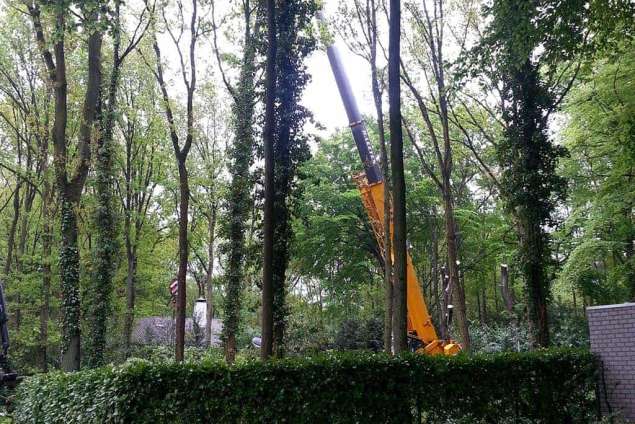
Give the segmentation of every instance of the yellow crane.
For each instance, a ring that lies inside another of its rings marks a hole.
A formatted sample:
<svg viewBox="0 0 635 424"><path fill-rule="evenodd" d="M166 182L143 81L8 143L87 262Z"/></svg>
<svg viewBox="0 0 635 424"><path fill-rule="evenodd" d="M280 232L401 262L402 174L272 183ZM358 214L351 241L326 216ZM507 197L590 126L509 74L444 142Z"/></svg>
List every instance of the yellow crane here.
<svg viewBox="0 0 635 424"><path fill-rule="evenodd" d="M332 44L327 47L327 53L332 71L349 120L349 125L361 159L364 167L364 172L354 177L360 192L362 201L367 213L375 236L380 248L384 251L384 190L385 186L384 178L371 150L365 125L360 114L347 76L344 69L336 46ZM408 337L412 340L418 341L416 352L433 355L439 354L450 355L455 355L461 350L461 346L452 340L442 340L438 336L430 315L409 253L407 257L407 295Z"/></svg>

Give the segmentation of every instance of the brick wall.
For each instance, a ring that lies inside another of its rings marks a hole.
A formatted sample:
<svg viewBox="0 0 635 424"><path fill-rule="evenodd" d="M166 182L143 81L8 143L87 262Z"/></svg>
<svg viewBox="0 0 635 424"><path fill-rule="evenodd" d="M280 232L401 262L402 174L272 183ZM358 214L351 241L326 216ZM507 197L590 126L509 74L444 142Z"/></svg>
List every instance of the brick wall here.
<svg viewBox="0 0 635 424"><path fill-rule="evenodd" d="M600 383L600 394L602 411L606 414L619 412L624 419L635 422L635 303L626 303L622 304L587 307L587 314L589 327L591 350L599 356L603 363L604 375L604 384Z"/></svg>

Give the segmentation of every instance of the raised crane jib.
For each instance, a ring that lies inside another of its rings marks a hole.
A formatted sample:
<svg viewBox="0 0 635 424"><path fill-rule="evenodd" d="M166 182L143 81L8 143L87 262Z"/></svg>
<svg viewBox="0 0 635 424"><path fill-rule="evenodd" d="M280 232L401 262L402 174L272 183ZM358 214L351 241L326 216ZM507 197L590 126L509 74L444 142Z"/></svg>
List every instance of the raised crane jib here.
<svg viewBox="0 0 635 424"><path fill-rule="evenodd" d="M361 116L349 81L342 64L339 52L334 44L327 46L327 54L336 82L339 92L345 108L355 143L362 162L364 167L365 173L369 184L382 182L384 178L380 168L376 162L370 145L366 128Z"/></svg>

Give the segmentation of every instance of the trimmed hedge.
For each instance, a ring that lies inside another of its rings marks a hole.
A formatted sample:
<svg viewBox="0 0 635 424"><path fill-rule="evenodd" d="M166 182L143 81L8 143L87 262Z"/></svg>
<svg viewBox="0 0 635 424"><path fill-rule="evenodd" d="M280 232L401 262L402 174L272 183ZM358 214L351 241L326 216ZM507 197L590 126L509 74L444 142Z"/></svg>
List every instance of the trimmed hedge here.
<svg viewBox="0 0 635 424"><path fill-rule="evenodd" d="M121 366L112 366L70 374L54 373L29 378L17 388L14 415L16 423L198 423L307 422L350 423L361 422L500 423L504 422L575 423L591 421L595 413L594 382L596 363L592 355L586 351L555 350L534 353L461 356L450 358L407 355L393 358L383 355L357 354L338 354L265 362L253 361L229 367L217 362L155 364L137 360Z"/></svg>

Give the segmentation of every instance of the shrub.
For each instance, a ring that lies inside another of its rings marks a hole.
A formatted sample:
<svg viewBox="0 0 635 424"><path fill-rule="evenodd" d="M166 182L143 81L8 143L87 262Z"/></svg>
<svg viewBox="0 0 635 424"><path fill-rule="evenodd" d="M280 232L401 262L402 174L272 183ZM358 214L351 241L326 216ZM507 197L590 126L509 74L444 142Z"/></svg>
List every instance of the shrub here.
<svg viewBox="0 0 635 424"><path fill-rule="evenodd" d="M178 364L155 364L138 360L116 367L112 366L70 374L56 373L31 377L19 386L16 394L14 415L16 423L178 423L326 422L341 423L366 422L471 422L536 422L545 423L588 422L594 410L594 390L595 362L591 354L583 351L559 350L531 353L506 353L491 355L460 356L452 358L408 355L392 358L382 354L334 354L263 362L249 361L231 367L212 361Z"/></svg>
<svg viewBox="0 0 635 424"><path fill-rule="evenodd" d="M373 317L364 321L356 319L350 319L343 321L335 338L335 347L340 350L355 350L368 349L377 350L382 348L383 330L383 322L379 319Z"/></svg>

